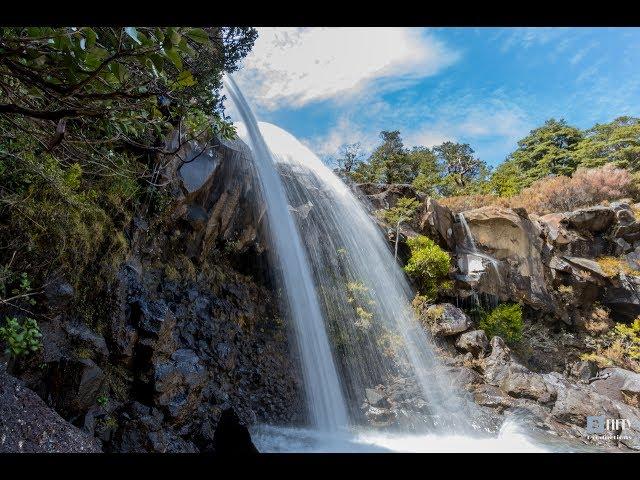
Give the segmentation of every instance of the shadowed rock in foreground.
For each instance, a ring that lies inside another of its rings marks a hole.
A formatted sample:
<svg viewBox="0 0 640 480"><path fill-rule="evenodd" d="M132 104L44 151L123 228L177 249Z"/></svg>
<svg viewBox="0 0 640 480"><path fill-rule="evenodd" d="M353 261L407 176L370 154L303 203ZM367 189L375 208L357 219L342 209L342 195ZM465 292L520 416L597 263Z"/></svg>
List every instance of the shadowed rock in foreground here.
<svg viewBox="0 0 640 480"><path fill-rule="evenodd" d="M44 402L38 395L24 386L16 379L5 373L4 367L0 367L0 453L16 452L35 453L102 453L98 441L67 422L48 406Z"/></svg>

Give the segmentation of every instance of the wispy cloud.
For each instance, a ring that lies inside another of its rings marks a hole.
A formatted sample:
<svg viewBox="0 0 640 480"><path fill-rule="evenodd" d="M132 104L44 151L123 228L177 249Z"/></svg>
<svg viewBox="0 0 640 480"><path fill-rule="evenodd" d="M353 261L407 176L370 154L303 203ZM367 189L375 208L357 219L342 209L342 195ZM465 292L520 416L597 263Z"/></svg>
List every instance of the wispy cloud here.
<svg viewBox="0 0 640 480"><path fill-rule="evenodd" d="M263 28L259 30L259 37L239 76L240 83L251 85L251 94L255 103L268 109L281 108L286 106L299 107L314 101L329 100L342 100L362 93L369 89L380 91L397 88L412 82L435 74L458 60L460 55L423 29L396 28Z"/></svg>
<svg viewBox="0 0 640 480"><path fill-rule="evenodd" d="M400 129L406 147L419 146L431 147L447 141L471 143L474 148L482 141L491 141L502 146L515 144L515 140L525 135L532 127L532 123L526 111L518 104L503 98L500 91L485 93L484 98L480 95L464 94L441 103L429 110L425 109L424 104L406 99L393 105L380 101L373 104L357 104L352 110L344 112L337 123L325 134L314 136L305 140L308 146L322 157L334 156L344 144L360 142L365 152L371 152L380 141L379 132L384 129ZM487 161L496 159L492 156Z"/></svg>

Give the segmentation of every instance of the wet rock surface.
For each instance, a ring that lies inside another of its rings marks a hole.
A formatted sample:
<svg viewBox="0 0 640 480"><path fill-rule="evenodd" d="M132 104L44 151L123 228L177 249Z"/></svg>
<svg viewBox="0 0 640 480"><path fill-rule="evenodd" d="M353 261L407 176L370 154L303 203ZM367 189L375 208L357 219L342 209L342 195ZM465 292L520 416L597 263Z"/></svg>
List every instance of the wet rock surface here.
<svg viewBox="0 0 640 480"><path fill-rule="evenodd" d="M266 257L258 235L261 211L253 208L257 193L249 175L252 164L244 146L236 142L214 142L206 148L189 143L170 162L164 179L170 183L171 202L163 219L136 217L130 226L128 256L102 292L99 321L89 321L73 302L76 294L62 278L53 277L44 297L51 316L40 322L44 346L33 358L13 362L10 374L23 380L30 397L37 394L58 413L60 434L79 432L77 440L63 446L41 447L69 451L83 451L82 437L92 438L93 451L120 452L214 452L216 432L223 412L232 409L240 424L295 422L303 414L299 372L273 287L268 279ZM184 163L184 159L197 157L197 161ZM20 450L14 442L7 449Z"/></svg>

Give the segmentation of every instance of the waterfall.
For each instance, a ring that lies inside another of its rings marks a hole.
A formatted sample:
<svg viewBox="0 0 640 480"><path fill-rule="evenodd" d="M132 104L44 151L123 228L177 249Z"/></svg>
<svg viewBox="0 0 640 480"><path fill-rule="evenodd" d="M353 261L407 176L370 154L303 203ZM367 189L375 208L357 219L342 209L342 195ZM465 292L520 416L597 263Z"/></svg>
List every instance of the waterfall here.
<svg viewBox="0 0 640 480"><path fill-rule="evenodd" d="M227 86L231 98L243 121L238 127L238 135L249 144L257 163L261 184L265 192L269 228L277 251L303 365L309 408L323 414L323 422L336 426L339 418L365 424L361 408L366 390L398 381L416 385L416 411L407 412L406 427L431 431L464 431L472 428L463 403L451 386L452 382L444 367L436 359L432 338L416 320L411 305L414 294L402 270L395 261L383 234L347 186L307 148L290 134L271 124L257 123L236 85L229 79ZM335 353L335 364L329 346L329 340ZM347 413L341 395L345 396Z"/></svg>
<svg viewBox="0 0 640 480"><path fill-rule="evenodd" d="M477 253L477 249L475 241L467 222L462 212L461 211L458 215L460 223L465 233L465 239L467 239L472 253Z"/></svg>
<svg viewBox="0 0 640 480"><path fill-rule="evenodd" d="M333 358L307 255L291 214L282 181L274 166L275 160L262 135L252 112L238 87L230 76L225 77L225 86L244 123L246 135L244 139L252 151L266 208L269 242L273 249L274 261L281 266L282 280L289 314L294 326L295 335L302 362L302 369L307 403L313 427L325 431L334 431L348 425L349 421L342 390Z"/></svg>
<svg viewBox="0 0 640 480"><path fill-rule="evenodd" d="M498 260L493 256L480 252L477 247L475 240L469 226L463 213L461 211L458 215L459 220L465 234L465 238L468 243L468 257L466 261L466 269L467 273L472 275L484 271L484 267L482 260L487 260L492 267L496 275L498 283L498 290L503 283L502 276L500 272Z"/></svg>

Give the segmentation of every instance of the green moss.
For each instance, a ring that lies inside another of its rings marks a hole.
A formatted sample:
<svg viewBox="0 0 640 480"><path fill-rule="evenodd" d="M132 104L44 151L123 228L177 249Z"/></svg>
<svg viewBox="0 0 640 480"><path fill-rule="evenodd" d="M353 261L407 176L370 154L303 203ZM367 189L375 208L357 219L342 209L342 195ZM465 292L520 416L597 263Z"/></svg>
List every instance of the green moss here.
<svg viewBox="0 0 640 480"><path fill-rule="evenodd" d="M483 315L479 323L480 328L485 331L488 337L499 336L509 344L516 344L522 340L524 326L521 306L518 304L501 304L490 312Z"/></svg>
<svg viewBox="0 0 640 480"><path fill-rule="evenodd" d="M167 280L171 281L176 282L180 281L181 277L180 274L174 265L168 264L164 267L164 275Z"/></svg>
<svg viewBox="0 0 640 480"><path fill-rule="evenodd" d="M74 351L76 357L80 359L93 359L94 355L94 353L91 349L87 348L81 348L83 347L79 348L76 348Z"/></svg>
<svg viewBox="0 0 640 480"><path fill-rule="evenodd" d="M108 364L105 369L106 382L113 397L120 401L124 401L128 398L129 392L129 386L132 380L129 376L129 372L125 367Z"/></svg>

